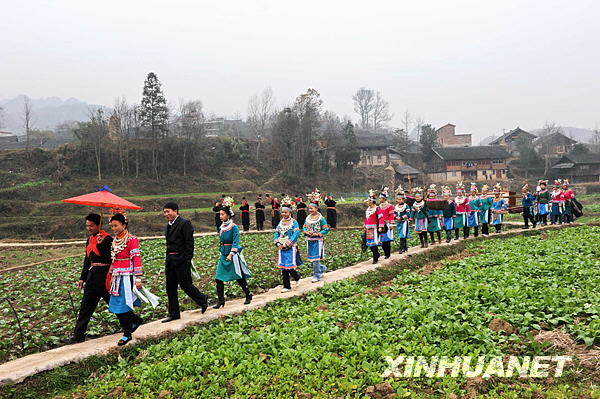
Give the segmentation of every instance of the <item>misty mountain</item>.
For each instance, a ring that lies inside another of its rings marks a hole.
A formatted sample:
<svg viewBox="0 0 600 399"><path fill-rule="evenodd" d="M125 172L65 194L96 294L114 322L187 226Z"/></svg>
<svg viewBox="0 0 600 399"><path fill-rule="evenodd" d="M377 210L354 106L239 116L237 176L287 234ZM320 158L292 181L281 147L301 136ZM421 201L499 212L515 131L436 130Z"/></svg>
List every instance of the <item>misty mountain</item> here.
<svg viewBox="0 0 600 399"><path fill-rule="evenodd" d="M111 108L94 104L90 104L74 98L63 100L57 97L50 97L48 98L35 99L30 98L32 109L33 128L38 129L54 129L59 123L70 121L85 121L89 119L90 112L102 108L107 112L111 111ZM20 95L10 99L0 100L0 106L4 109L0 115L0 129L20 135L24 134L23 119L23 112L25 95Z"/></svg>
<svg viewBox="0 0 600 399"><path fill-rule="evenodd" d="M594 133L592 129L572 127L565 127L561 126L560 128L562 133L566 136L583 143L591 143L593 140ZM531 133L538 135L543 134L543 129L542 128L538 129L530 130Z"/></svg>

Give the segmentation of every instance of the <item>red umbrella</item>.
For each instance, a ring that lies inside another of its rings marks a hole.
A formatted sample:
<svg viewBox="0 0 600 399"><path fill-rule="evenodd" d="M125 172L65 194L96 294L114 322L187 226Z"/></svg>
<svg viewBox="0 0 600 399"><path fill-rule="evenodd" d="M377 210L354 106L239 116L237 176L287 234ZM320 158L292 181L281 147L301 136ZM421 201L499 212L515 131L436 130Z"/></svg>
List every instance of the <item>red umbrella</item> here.
<svg viewBox="0 0 600 399"><path fill-rule="evenodd" d="M143 208L124 199L110 192L110 188L104 186L99 191L62 200L62 202L84 205L101 207L130 209L139 210Z"/></svg>
<svg viewBox="0 0 600 399"><path fill-rule="evenodd" d="M105 207L112 208L130 209L139 210L143 208L110 192L111 190L107 186L103 186L99 191L62 200L62 202L91 206L101 207L101 219L103 215L103 211Z"/></svg>

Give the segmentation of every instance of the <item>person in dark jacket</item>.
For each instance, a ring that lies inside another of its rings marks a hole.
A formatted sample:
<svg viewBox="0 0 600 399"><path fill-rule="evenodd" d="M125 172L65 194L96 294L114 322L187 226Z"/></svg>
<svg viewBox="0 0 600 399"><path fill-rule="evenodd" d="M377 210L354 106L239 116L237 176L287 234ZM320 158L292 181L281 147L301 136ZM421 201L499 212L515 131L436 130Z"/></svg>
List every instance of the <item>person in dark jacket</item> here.
<svg viewBox="0 0 600 399"><path fill-rule="evenodd" d="M241 212L241 216L243 228L243 231L249 231L250 225L250 206L246 199L247 198L243 196L241 205L239 208Z"/></svg>
<svg viewBox="0 0 600 399"><path fill-rule="evenodd" d="M225 196L223 195L221 199L215 202L215 206L211 209L215 212L215 218L214 218L216 230L218 233L220 230L220 226L222 222L220 218L220 210L224 208L222 204L223 199Z"/></svg>
<svg viewBox="0 0 600 399"><path fill-rule="evenodd" d="M301 229L304 225L305 221L307 217L307 207L306 203L304 203L302 198L298 196L296 196L296 205L297 213L296 218Z"/></svg>
<svg viewBox="0 0 600 399"><path fill-rule="evenodd" d="M258 194L257 201L254 205L255 207L256 226L257 230L261 231L264 229L265 213L265 206L262 201L262 196Z"/></svg>
<svg viewBox="0 0 600 399"><path fill-rule="evenodd" d="M82 269L79 280L77 283L77 288L83 288L83 296L75 328L71 337L61 341L64 343L84 342L88 324L101 298L108 304L110 297L105 284L107 273L111 263L111 251L112 237L105 231L101 229L101 216L95 213L91 213L85 217L85 225L86 229L90 235L86 242L86 251Z"/></svg>
<svg viewBox="0 0 600 399"><path fill-rule="evenodd" d="M179 208L177 204L172 201L164 205L163 210L164 216L169 221L165 231L166 243L166 260L165 265L166 287L168 298L168 317L161 322L169 322L180 318L180 311L178 299L178 286L193 300L200 306L202 314L205 312L208 306L208 296L202 293L192 284L191 268L191 264L194 252L194 230L190 221L184 218L179 215Z"/></svg>
<svg viewBox="0 0 600 399"><path fill-rule="evenodd" d="M337 216L336 203L338 203L334 200L332 195L329 195L324 202L327 208L326 213L326 219L328 224L330 228L336 228L337 224Z"/></svg>

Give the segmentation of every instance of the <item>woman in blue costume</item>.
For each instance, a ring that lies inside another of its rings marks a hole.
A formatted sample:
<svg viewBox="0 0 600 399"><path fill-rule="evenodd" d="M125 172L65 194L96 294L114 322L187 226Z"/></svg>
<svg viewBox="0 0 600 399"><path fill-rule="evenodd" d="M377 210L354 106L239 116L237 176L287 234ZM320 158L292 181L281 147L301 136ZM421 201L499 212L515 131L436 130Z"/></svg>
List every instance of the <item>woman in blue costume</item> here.
<svg viewBox="0 0 600 399"><path fill-rule="evenodd" d="M408 251L407 243L407 239L410 238L410 228L409 224L412 216L412 210L410 206L405 203L405 192L400 185L396 191L397 195L397 203L394 209L396 222L396 226L397 234L400 240L399 253L402 253Z"/></svg>
<svg viewBox="0 0 600 399"><path fill-rule="evenodd" d="M325 218L319 213L317 204L311 203L308 206L309 215L305 220L303 228L303 232L306 237L307 243L308 260L312 263L313 271L313 277L312 282L318 282L327 269L327 268L319 262L325 257L324 237L329 231L329 226Z"/></svg>
<svg viewBox="0 0 600 399"><path fill-rule="evenodd" d="M224 282L235 280L242 289L245 295L245 299L244 304L249 304L253 298L246 279L252 276L241 253L243 248L240 244L240 234L239 227L230 219L233 215L230 207L226 206L220 210L220 219L222 223L219 230L220 248L220 254L215 277L218 302L213 308L217 309L224 306L225 302Z"/></svg>
<svg viewBox="0 0 600 399"><path fill-rule="evenodd" d="M287 292L291 290L290 277L294 278L296 285L299 284L300 276L296 269L302 264L299 252L298 253L297 242L300 234L300 230L297 221L291 217L292 210L287 207L281 207L281 219L275 230L274 237L274 241L278 250L278 261L277 266L281 269L283 282L283 287L281 292Z"/></svg>
<svg viewBox="0 0 600 399"><path fill-rule="evenodd" d="M508 204L506 200L502 198L502 192L501 187L499 182L494 189L494 197L491 210L492 212L492 220L491 224L495 227L495 232L500 234L503 220L503 214L507 212Z"/></svg>
<svg viewBox="0 0 600 399"><path fill-rule="evenodd" d="M471 184L470 194L468 198L470 211L468 215L467 222L467 227L471 228L472 226L474 229L474 236L477 237L479 233L479 224L480 226L479 217L479 213L481 206L481 201L477 195L478 191L477 185L474 183ZM465 238L469 238L469 230L467 230L467 235Z"/></svg>

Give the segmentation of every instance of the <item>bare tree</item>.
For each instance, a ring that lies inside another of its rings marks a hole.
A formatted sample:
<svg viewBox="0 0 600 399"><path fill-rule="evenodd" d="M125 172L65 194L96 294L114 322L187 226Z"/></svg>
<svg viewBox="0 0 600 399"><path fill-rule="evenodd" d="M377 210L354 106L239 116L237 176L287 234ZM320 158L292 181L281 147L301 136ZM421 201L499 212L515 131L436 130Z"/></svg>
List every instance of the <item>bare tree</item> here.
<svg viewBox="0 0 600 399"><path fill-rule="evenodd" d="M191 141L200 138L203 134L203 123L205 120L202 107L202 102L199 100L191 101L187 102L180 98L179 103L179 111L177 117L177 124L179 136L184 139L182 155L183 167L183 176L187 175L188 148Z"/></svg>
<svg viewBox="0 0 600 399"><path fill-rule="evenodd" d="M33 116L32 106L29 97L25 95L24 99L24 103L23 124L25 132L26 138L26 150L29 154L30 146L30 132L34 125Z"/></svg>
<svg viewBox="0 0 600 399"><path fill-rule="evenodd" d="M370 123L371 115L374 108L375 94L374 90L361 87L352 97L354 104L354 111L360 116L361 120L361 128L368 128Z"/></svg>
<svg viewBox="0 0 600 399"><path fill-rule="evenodd" d="M394 115L389 112L389 102L384 99L382 93L377 90L373 103L372 117L373 121L373 129L376 130L384 126L386 122L390 121Z"/></svg>
<svg viewBox="0 0 600 399"><path fill-rule="evenodd" d="M261 141L265 135L273 118L275 112L274 107L274 96L271 87L266 87L260 95L256 94L249 99L248 106L248 116L247 121L252 128L257 139L257 147L256 158L259 162L260 148Z"/></svg>
<svg viewBox="0 0 600 399"><path fill-rule="evenodd" d="M402 119L401 121L404 128L404 132L408 135L410 131L410 128L413 122L412 116L409 111L410 110L406 109L403 114Z"/></svg>
<svg viewBox="0 0 600 399"><path fill-rule="evenodd" d="M553 121L549 122L547 121L541 131L539 135L543 137L558 133L562 133L562 128ZM550 142L546 142L541 149L541 152L544 158L545 162L544 175L546 175L550 168L551 159L550 152Z"/></svg>
<svg viewBox="0 0 600 399"><path fill-rule="evenodd" d="M552 121L550 122L547 121L540 132L540 136L546 136L557 133L562 133L562 129L557 123Z"/></svg>

